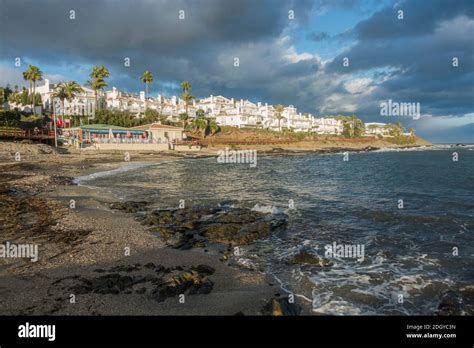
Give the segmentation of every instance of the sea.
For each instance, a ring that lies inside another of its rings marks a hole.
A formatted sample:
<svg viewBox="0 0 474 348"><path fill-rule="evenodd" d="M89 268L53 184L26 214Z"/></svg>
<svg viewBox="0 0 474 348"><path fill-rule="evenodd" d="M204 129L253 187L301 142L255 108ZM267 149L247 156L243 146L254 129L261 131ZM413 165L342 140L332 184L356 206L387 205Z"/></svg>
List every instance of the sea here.
<svg viewBox="0 0 474 348"><path fill-rule="evenodd" d="M188 159L156 163L126 163L119 169L78 178L76 183L112 193L118 200L149 201L153 206L162 208L177 207L184 199L185 205L226 206L251 209L270 214L285 214L287 221L287 228L249 246L244 246L236 261L240 265L269 275L280 288L308 303L316 315L435 315L442 294L450 290L457 292L474 284L474 146L440 145L407 149L383 149L366 152L320 154L276 155L257 155L257 166L241 163L220 163L214 158ZM331 266L296 264L287 261L302 251L330 260ZM360 247L358 257L350 253L352 247ZM330 254L338 248L344 252Z"/></svg>

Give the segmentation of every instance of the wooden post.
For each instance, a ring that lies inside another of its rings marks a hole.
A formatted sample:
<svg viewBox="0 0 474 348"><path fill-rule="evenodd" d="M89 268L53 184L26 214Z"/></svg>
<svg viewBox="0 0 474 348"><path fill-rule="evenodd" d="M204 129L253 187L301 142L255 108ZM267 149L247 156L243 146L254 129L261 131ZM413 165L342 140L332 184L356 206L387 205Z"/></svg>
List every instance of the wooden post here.
<svg viewBox="0 0 474 348"><path fill-rule="evenodd" d="M54 130L54 140L55 146L57 149L57 138L56 121L56 115L55 111L54 102L53 103L53 114Z"/></svg>

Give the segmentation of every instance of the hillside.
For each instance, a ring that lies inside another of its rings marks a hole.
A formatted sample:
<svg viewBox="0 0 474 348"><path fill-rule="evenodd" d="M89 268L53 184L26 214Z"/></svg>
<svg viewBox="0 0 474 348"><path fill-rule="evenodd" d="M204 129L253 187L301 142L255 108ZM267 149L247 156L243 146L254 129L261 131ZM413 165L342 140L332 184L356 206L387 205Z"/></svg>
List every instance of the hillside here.
<svg viewBox="0 0 474 348"><path fill-rule="evenodd" d="M371 137L347 138L342 136L320 135L316 135L304 133L284 132L280 132L258 129L241 129L233 127L222 127L220 132L200 140L201 143L205 145L210 149L228 147L248 148L255 147L261 150L270 151L275 149L279 149L293 151L307 151L330 150L378 148L397 147L407 147L431 145L430 143L416 136L413 138L405 136L396 138L390 137L385 138Z"/></svg>

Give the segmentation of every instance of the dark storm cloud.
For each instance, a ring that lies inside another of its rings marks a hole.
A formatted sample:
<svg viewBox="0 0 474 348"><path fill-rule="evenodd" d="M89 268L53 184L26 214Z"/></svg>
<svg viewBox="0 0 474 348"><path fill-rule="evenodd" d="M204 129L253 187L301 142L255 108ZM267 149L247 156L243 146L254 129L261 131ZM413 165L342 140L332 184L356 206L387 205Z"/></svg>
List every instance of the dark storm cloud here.
<svg viewBox="0 0 474 348"><path fill-rule="evenodd" d="M110 84L133 92L142 87L138 78L145 69L153 71L156 81L152 87L177 93L177 81L191 80L195 95L223 94L232 97L296 105L302 111L317 113L338 112L347 105L356 105L356 113L367 120L379 114L379 101L387 98L421 102L423 111L435 115L459 115L472 111L474 58L472 39L473 1L410 1L387 7L342 33L331 35L315 31L312 39L342 42L353 45L326 65L315 55L300 56L301 51L296 52L292 38L285 40L288 28L308 25L310 16L316 13L324 13L334 6L355 10L362 3L354 0L327 1L291 0L167 0L159 1L65 0L35 1L0 0L0 60L9 61L18 56L51 66L59 64L84 68L90 65L104 64L111 69ZM364 91L370 89L371 93L349 92L344 83L360 74L368 73L374 81ZM456 69L450 66L453 55L460 59L460 66ZM350 57L350 68L342 68L342 57ZM404 21L399 21L396 17L398 8L404 10ZM124 57L131 57L131 66L127 69L123 64ZM295 21L288 20L288 10L295 10ZM76 11L76 20L69 20L69 10ZM179 10L185 10L185 20L178 20ZM239 69L233 66L235 56L241 60Z"/></svg>
<svg viewBox="0 0 474 348"><path fill-rule="evenodd" d="M474 7L472 1L430 1L428 7L426 1L407 1L394 8L388 8L359 23L354 29L357 43L334 59L326 68L327 73L336 73L342 75L362 72L374 69L390 69L390 77L378 87L372 96L371 106L366 106L366 110L376 111L378 107L378 100L391 99L420 102L424 112L436 115L460 115L474 111L473 97L474 93L474 45L472 39L472 33L474 29ZM404 10L404 20L397 20L397 9ZM344 57L350 58L350 67L343 67L342 61ZM453 56L459 58L459 67L452 67Z"/></svg>
<svg viewBox="0 0 474 348"><path fill-rule="evenodd" d="M181 0L165 1L76 1L52 0L47 2L41 1L27 1L3 0L2 20L0 27L8 51L20 52L37 50L37 54L47 54L51 48L58 49L58 54L75 54L86 57L99 57L132 51L153 52L171 56L181 53L189 53L196 49L206 49L205 45L256 41L279 35L288 22L287 14L289 9L295 10L298 18L304 18L310 5L308 1L297 1L265 0L256 1L248 0L221 1L215 0L185 1ZM75 10L76 20L69 20L69 10ZM180 20L178 16L180 10L185 11L186 19Z"/></svg>
<svg viewBox="0 0 474 348"><path fill-rule="evenodd" d="M2 59L13 61L14 56L33 58L40 63L63 63L106 64L113 72L130 76L134 82L144 69L153 70L159 79L170 80L188 79L201 84L203 95L213 89L209 81L220 79L209 78L222 71L223 57L227 56L228 67L230 71L237 50L243 45L264 42L271 42L278 38L289 22L288 11L293 9L296 22L304 23L314 3L307 0L244 0L222 1L218 0L120 1L58 1L28 1L2 0L0 28L2 43ZM125 68L122 61L126 57L131 58L131 67ZM292 68L284 66L283 72L290 70L297 71L299 66ZM180 9L184 11L185 20L178 19ZM75 20L69 18L71 10L75 11Z"/></svg>

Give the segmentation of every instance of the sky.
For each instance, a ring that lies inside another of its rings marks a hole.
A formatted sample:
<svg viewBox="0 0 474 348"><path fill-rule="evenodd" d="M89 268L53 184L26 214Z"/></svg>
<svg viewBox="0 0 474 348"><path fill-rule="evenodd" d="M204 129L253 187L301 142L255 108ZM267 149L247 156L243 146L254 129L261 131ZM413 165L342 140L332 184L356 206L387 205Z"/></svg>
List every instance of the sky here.
<svg viewBox="0 0 474 348"><path fill-rule="evenodd" d="M414 127L419 135L433 142L474 143L474 0L464 0L209 0L0 0L0 85L23 86L22 72L28 64L38 65L50 82L74 80L84 85L93 66L104 65L110 70L109 85L130 93L137 93L145 88L139 79L144 70L150 70L155 77L149 91L151 96L180 94L179 83L185 80L192 82L192 94L202 98L212 94L264 103L294 105L300 111L322 116L355 114L366 122L400 122L407 128ZM419 119L403 116L381 116L381 103L390 100L401 103L419 103L421 114ZM16 58L20 58L21 66L15 66ZM126 58L130 58L130 67L124 64ZM453 67L454 57L459 63Z"/></svg>

